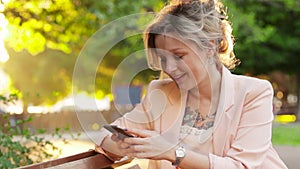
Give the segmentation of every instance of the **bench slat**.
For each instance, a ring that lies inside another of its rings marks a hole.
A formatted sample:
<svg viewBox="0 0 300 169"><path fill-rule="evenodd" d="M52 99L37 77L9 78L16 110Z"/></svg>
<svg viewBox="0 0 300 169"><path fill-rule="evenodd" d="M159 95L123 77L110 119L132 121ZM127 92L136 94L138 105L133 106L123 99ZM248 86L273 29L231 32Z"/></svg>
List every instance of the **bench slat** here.
<svg viewBox="0 0 300 169"><path fill-rule="evenodd" d="M86 152L66 157L58 159L48 161L36 164L29 165L27 166L21 167L18 169L41 169L45 168L54 169L95 169L103 168L108 169L128 163L132 160L131 159L115 163L102 154L99 153L93 150Z"/></svg>

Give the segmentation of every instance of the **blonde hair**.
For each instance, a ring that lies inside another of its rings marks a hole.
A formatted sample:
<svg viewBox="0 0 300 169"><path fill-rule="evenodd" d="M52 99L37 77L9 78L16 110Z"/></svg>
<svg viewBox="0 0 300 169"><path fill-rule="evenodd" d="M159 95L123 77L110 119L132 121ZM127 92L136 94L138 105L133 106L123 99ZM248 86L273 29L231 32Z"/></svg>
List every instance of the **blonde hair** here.
<svg viewBox="0 0 300 169"><path fill-rule="evenodd" d="M232 69L236 67L239 63L239 60L235 56L233 50L234 40L232 34L232 29L228 19L227 14L222 3L216 0L177 0L171 2L161 10L150 25L146 29L144 33L144 43L147 53L148 67L154 70L162 70L161 66L160 59L155 53L155 50L151 50L155 47L155 36L162 34L166 35L171 33L179 36L178 38L191 41L200 47L213 49L216 54L217 64L223 63L227 68Z"/></svg>

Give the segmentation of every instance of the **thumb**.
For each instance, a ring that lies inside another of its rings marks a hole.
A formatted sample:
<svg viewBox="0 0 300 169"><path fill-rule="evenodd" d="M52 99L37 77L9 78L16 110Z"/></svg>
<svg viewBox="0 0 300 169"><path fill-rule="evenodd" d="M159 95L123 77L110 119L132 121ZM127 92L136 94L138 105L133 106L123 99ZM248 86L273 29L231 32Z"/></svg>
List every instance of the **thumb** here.
<svg viewBox="0 0 300 169"><path fill-rule="evenodd" d="M136 135L137 136L142 138L147 137L151 137L158 134L157 133L157 132L151 130L147 130L143 129L144 130L138 129L129 129L125 132Z"/></svg>

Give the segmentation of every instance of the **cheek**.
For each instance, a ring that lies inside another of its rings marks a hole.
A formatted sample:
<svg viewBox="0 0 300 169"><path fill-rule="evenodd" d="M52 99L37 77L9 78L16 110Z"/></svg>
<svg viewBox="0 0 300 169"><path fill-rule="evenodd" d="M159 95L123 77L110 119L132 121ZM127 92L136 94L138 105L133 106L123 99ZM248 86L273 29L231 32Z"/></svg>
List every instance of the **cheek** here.
<svg viewBox="0 0 300 169"><path fill-rule="evenodd" d="M189 68L189 72L190 78L196 79L194 80L197 82L199 82L200 78L201 80L203 76L204 77L206 73L205 68L202 67L201 63L199 64L192 64L194 65Z"/></svg>

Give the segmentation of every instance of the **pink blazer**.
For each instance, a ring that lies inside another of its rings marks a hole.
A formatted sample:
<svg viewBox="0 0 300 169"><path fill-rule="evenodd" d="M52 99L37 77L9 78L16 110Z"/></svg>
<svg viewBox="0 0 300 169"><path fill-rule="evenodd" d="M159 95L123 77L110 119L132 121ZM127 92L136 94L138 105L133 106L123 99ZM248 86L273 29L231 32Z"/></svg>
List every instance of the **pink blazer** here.
<svg viewBox="0 0 300 169"><path fill-rule="evenodd" d="M210 164L210 169L242 169L246 168L269 169L285 169L287 168L274 149L271 142L273 114L272 109L273 91L272 87L268 81L250 77L230 74L232 73L223 66L222 75L222 80L220 98L216 117L213 130L213 153L209 154ZM174 82L170 80L155 80L150 83L147 93L142 103L136 106L131 112L127 113L121 118L118 119L113 123L126 128L131 128L152 129L160 132L162 136L175 144L180 144L178 139L185 108L187 92L179 90ZM149 168L160 168L165 169L170 168L174 168L169 161L149 161ZM109 132L103 131L100 135L100 146L103 139Z"/></svg>

